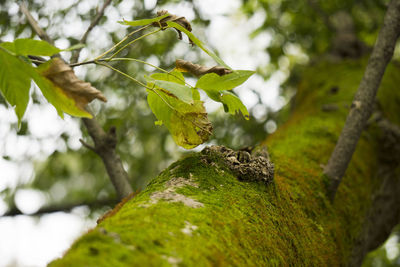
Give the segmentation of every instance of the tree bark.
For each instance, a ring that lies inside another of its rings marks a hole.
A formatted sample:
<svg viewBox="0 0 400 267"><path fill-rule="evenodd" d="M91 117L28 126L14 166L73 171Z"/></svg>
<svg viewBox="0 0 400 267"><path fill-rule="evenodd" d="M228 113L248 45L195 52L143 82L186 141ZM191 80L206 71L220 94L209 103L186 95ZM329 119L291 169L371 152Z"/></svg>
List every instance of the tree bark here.
<svg viewBox="0 0 400 267"><path fill-rule="evenodd" d="M387 65L392 58L395 46L400 33L400 0L392 0L389 4L385 17L383 26L379 33L378 37L359 87L355 96L348 116L342 132L330 158L324 170L325 175L327 175L330 180L328 188L328 194L332 201L340 184L357 144L363 130L374 109L374 102L379 86Z"/></svg>
<svg viewBox="0 0 400 267"><path fill-rule="evenodd" d="M368 129L363 133L345 176L336 194L335 202L331 203L326 193L326 180L321 165L327 161L342 128L354 94L362 77L367 60L363 59L339 63L323 62L306 70L296 96L295 105L290 119L265 141L275 168L274 179L271 183L251 181L253 177L237 177L238 173L231 171L223 154L194 153L173 164L150 183L147 189L132 199L127 199L100 220L97 227L77 240L63 258L54 261L49 266L286 266L359 266L365 254L386 239L392 227L399 222L399 208L395 204L400 194L400 160L386 155L395 152L386 150L393 138L397 143L395 131L400 124L400 91L396 89L400 83L399 68L393 65L388 67L378 94L380 120L370 122ZM323 109L327 105L337 105L336 109ZM396 212L387 212L387 202ZM383 120L387 121L392 127L381 126Z"/></svg>

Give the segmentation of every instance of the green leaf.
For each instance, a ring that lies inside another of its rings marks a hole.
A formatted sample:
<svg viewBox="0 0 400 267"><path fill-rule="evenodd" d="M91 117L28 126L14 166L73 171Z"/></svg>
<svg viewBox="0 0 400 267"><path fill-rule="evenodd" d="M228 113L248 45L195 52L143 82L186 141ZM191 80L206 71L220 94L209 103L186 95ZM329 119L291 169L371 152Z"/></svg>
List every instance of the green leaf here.
<svg viewBox="0 0 400 267"><path fill-rule="evenodd" d="M182 72L179 71L175 69L168 73L156 73L151 75L150 77L156 80L161 80L173 82L183 85L185 85L185 79L182 73ZM200 100L200 94L196 88L191 88L193 101L194 100Z"/></svg>
<svg viewBox="0 0 400 267"><path fill-rule="evenodd" d="M249 118L249 113L247 109L238 97L232 93L228 91L219 91L221 92L213 91L205 91L210 98L217 102L221 102L223 104L225 112L229 112L230 114L234 115L238 113L241 113L245 118L247 121Z"/></svg>
<svg viewBox="0 0 400 267"><path fill-rule="evenodd" d="M166 126L177 144L187 149L193 148L207 141L212 132L212 127L209 121L202 101L194 100L192 104L186 103L157 89L149 90L147 100L152 111L159 121L155 123L159 125L162 123Z"/></svg>
<svg viewBox="0 0 400 267"><path fill-rule="evenodd" d="M182 73L181 72L174 69L174 70L168 73L156 73L151 75L150 77L156 80L161 80L174 82L180 84L185 85L185 79Z"/></svg>
<svg viewBox="0 0 400 267"><path fill-rule="evenodd" d="M119 21L117 22L123 25L136 26L142 26L154 23L154 22L158 22L164 18L170 16L170 14L166 14L161 16L160 16L150 19L146 19L130 21L122 20L124 21Z"/></svg>
<svg viewBox="0 0 400 267"><path fill-rule="evenodd" d="M188 30L177 23L172 21L168 21L166 22L168 26L176 29L183 32L200 48L211 57L219 64L222 66L223 66L228 69L231 69L227 64L214 53L206 47L204 43L200 41L197 37L193 36L195 35L189 31Z"/></svg>
<svg viewBox="0 0 400 267"><path fill-rule="evenodd" d="M168 93L169 93L181 100L187 103L193 103L194 97L193 98L193 93L191 88L181 83L182 81L179 77L179 79L169 74L165 73L158 73L150 76L151 77L145 76L145 77L149 84L149 87L152 87L154 84L158 89L165 90L167 94ZM171 81L167 81L170 80L178 81L180 83L178 83Z"/></svg>
<svg viewBox="0 0 400 267"><path fill-rule="evenodd" d="M150 77L156 80L160 80L169 81L177 83L184 85L186 84L185 79L183 76L182 72L179 71L175 69L168 73L155 73L152 75ZM195 88L191 87L192 92L192 96L194 100L200 100L200 95L199 91Z"/></svg>
<svg viewBox="0 0 400 267"><path fill-rule="evenodd" d="M51 56L61 51L63 51L58 48L52 45L45 41L25 38L23 39L17 39L13 41L15 42L9 42L1 43L0 46L18 55L22 55L25 56L29 55L38 56Z"/></svg>
<svg viewBox="0 0 400 267"><path fill-rule="evenodd" d="M32 79L40 89L45 97L56 109L61 118L64 112L74 116L91 118L93 116L82 108L76 100L69 95L63 90L41 74L52 64L52 60L40 65L37 69L21 60L17 57L7 52L9 44L6 44L5 47L6 51L2 45L0 48L0 90L5 99L10 105L15 106L15 110L20 124L20 122L25 112L29 99L29 92Z"/></svg>
<svg viewBox="0 0 400 267"><path fill-rule="evenodd" d="M191 88L192 94L194 100L200 100L200 95L199 91L195 88Z"/></svg>
<svg viewBox="0 0 400 267"><path fill-rule="evenodd" d="M33 68L29 65L2 49L0 49L0 90L5 99L10 105L15 107L15 111L18 118L19 124L26 110L29 99L29 92L31 84L31 80L29 74Z"/></svg>
<svg viewBox="0 0 400 267"><path fill-rule="evenodd" d="M205 91L209 97L215 101L223 103L225 111L233 115L237 113L241 113L248 121L249 117L249 113L247 109L243 104L239 98L235 95L227 90L231 90L245 82L249 77L255 73L254 71L242 70L238 70L228 74L221 76L214 73L205 74L196 82L196 87L201 89Z"/></svg>
<svg viewBox="0 0 400 267"><path fill-rule="evenodd" d="M14 54L15 54L15 50L14 43L12 42L2 42L4 43L0 43L0 47L1 47L5 49Z"/></svg>
<svg viewBox="0 0 400 267"><path fill-rule="evenodd" d="M228 91L223 91L221 96L220 97L220 102L222 102L227 110L230 114L234 115L238 113L241 113L245 118L247 121L249 118L249 113L247 109L238 97L232 93Z"/></svg>
<svg viewBox="0 0 400 267"><path fill-rule="evenodd" d="M222 76L220 76L214 73L205 74L196 82L196 87L201 89L205 91L215 91L230 90L240 85L246 81L249 77L255 73L254 71L242 70L237 70L233 72Z"/></svg>

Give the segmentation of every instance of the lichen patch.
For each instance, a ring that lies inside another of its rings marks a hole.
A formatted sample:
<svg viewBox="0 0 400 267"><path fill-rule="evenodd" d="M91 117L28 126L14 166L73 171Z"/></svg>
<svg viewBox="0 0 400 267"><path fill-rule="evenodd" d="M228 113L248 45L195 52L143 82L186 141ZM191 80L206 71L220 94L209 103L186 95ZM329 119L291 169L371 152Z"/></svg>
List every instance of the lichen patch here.
<svg viewBox="0 0 400 267"><path fill-rule="evenodd" d="M204 207L204 204L198 201L176 192L176 189L186 186L190 186L198 188L198 185L193 178L191 174L189 179L181 177L171 179L165 183L166 189L163 191L158 191L151 194L150 199L150 203L153 204L157 203L160 200L164 200L170 202L181 202L185 205L189 207L196 208Z"/></svg>
<svg viewBox="0 0 400 267"><path fill-rule="evenodd" d="M162 258L166 260L167 260L167 261L171 266L175 266L173 267L180 265L178 264L182 262L182 259L170 256L162 255Z"/></svg>
<svg viewBox="0 0 400 267"><path fill-rule="evenodd" d="M198 188L198 184L194 182L194 180L192 176L192 174L190 174L190 178L189 179L181 177L175 178L173 178L169 180L165 183L165 186L169 188L166 189L174 188L177 188L185 186L190 186Z"/></svg>
<svg viewBox="0 0 400 267"><path fill-rule="evenodd" d="M198 226L194 225L187 221L185 221L185 227L181 229L181 232L187 235L192 236L193 231L197 230L198 228Z"/></svg>

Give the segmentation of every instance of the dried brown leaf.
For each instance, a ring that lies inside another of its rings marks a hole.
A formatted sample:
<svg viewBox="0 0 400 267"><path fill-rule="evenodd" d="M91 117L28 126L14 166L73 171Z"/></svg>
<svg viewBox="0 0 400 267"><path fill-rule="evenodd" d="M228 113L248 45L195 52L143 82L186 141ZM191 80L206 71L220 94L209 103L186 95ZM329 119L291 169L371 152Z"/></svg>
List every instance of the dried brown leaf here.
<svg viewBox="0 0 400 267"><path fill-rule="evenodd" d="M226 68L221 66L207 67L187 61L179 59L175 61L176 69L182 72L188 72L194 75L199 77L205 74L212 73L216 73L217 75L222 76L231 73L232 71Z"/></svg>
<svg viewBox="0 0 400 267"><path fill-rule="evenodd" d="M167 27L167 21L172 21L177 23L186 29L190 32L192 31L192 29L191 25L187 19L185 17L173 15L174 14L170 14L170 15L157 22L152 23L153 26L162 28ZM162 10L157 12L157 16L162 16L168 14L169 14L167 10ZM175 28L175 29L178 33L178 36L179 40L182 40L182 35L181 31ZM194 45L193 41L189 38L189 41L191 45Z"/></svg>
<svg viewBox="0 0 400 267"><path fill-rule="evenodd" d="M84 109L86 105L96 98L104 102L107 102L107 100L103 94L89 83L81 80L77 77L70 66L65 63L62 59L58 58L53 58L48 68L42 72L42 75L49 79L53 84L62 89L63 92L70 98L74 99L78 108Z"/></svg>

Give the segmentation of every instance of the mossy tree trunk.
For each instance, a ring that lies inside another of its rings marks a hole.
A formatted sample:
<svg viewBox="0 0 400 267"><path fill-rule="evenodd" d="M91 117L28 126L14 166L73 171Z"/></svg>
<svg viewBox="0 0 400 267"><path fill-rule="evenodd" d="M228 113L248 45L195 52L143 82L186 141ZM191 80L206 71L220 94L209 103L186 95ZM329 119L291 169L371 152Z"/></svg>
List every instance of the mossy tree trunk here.
<svg viewBox="0 0 400 267"><path fill-rule="evenodd" d="M379 91L376 112L367 129L362 136L333 203L326 196L326 182L321 173L335 145L365 68L366 60L335 62L325 62L310 67L304 72L290 117L287 122L265 141L275 168L274 182L267 184L262 182L240 181L227 167L224 160L217 155L194 153L173 164L152 181L145 191L121 204L99 222L98 226L77 240L63 258L53 261L49 266L263 266L355 266L360 265L365 253L379 245L388 235L393 226L400 221L400 197L399 137L396 132L400 123L400 81L399 68L393 64L388 67Z"/></svg>

